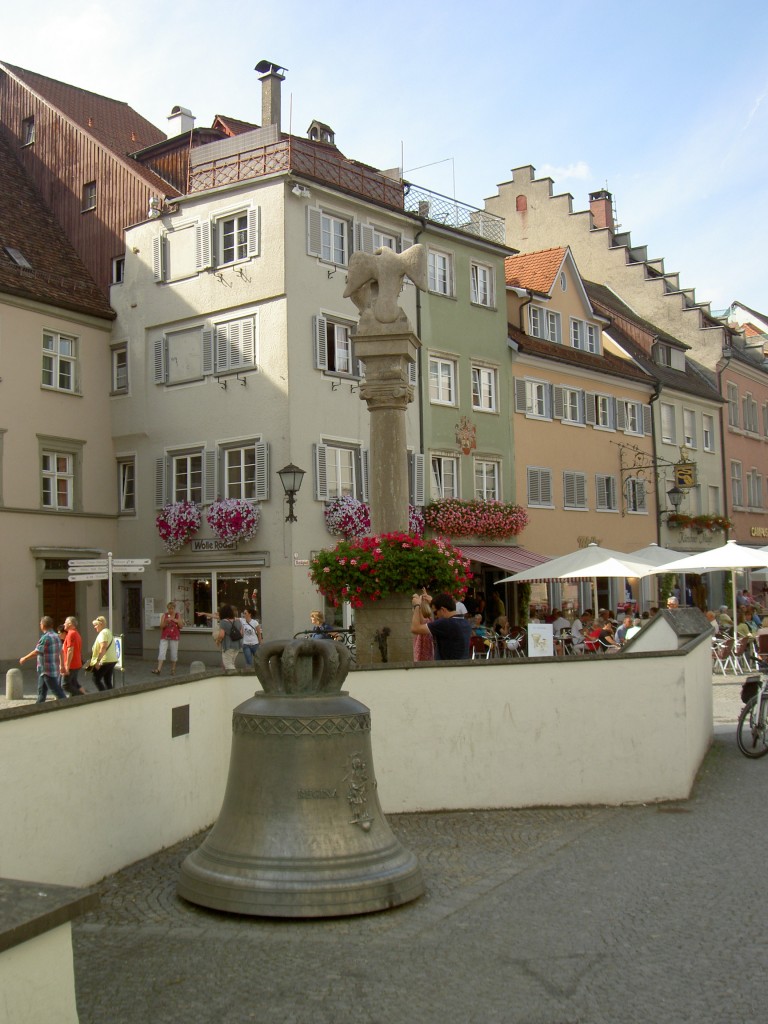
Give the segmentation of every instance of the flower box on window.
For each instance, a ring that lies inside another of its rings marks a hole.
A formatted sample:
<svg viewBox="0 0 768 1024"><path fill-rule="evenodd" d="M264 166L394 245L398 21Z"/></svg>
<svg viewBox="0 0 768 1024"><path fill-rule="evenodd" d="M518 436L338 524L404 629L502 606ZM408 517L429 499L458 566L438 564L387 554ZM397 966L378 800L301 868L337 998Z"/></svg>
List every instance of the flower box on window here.
<svg viewBox="0 0 768 1024"><path fill-rule="evenodd" d="M166 550L170 553L180 550L183 545L189 542L200 527L202 519L200 507L192 501L171 502L164 506L156 518L156 524L158 532Z"/></svg>
<svg viewBox="0 0 768 1024"><path fill-rule="evenodd" d="M326 506L324 513L328 532L333 535L349 539L367 536L371 530L370 512L368 504L350 496L343 496L332 500ZM420 509L414 506L409 506L409 532L418 536L422 535L424 531L424 518Z"/></svg>
<svg viewBox="0 0 768 1024"><path fill-rule="evenodd" d="M426 525L439 534L458 537L473 536L500 539L518 535L528 523L528 514L520 505L490 500L475 500L465 501L451 498L440 500L425 507L424 516Z"/></svg>
<svg viewBox="0 0 768 1024"><path fill-rule="evenodd" d="M249 541L257 531L260 524L261 514L260 506L242 498L216 500L210 507L206 516L207 521L216 536L224 542Z"/></svg>

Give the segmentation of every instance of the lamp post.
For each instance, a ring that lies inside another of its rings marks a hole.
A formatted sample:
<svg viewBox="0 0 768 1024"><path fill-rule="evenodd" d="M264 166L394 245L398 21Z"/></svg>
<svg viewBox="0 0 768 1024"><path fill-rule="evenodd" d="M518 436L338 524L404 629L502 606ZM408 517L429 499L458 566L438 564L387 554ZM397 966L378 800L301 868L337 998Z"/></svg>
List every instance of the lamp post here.
<svg viewBox="0 0 768 1024"><path fill-rule="evenodd" d="M292 463L290 463L279 471L278 475L280 479L288 501L288 514L285 518L285 522L296 522L297 518L294 514L294 505L297 493L300 489L305 472L301 469Z"/></svg>

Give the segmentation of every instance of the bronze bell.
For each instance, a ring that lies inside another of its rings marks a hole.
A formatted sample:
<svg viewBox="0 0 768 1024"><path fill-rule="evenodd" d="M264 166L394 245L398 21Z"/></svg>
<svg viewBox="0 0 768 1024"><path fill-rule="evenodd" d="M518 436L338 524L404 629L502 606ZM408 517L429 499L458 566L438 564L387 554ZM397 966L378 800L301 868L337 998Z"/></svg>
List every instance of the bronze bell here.
<svg viewBox="0 0 768 1024"><path fill-rule="evenodd" d="M349 668L349 653L343 645L329 640L297 640L262 643L256 657L256 671L264 689L235 709L229 775L220 817L200 847L183 861L177 892L187 900L214 909L242 914L305 918L359 914L394 907L419 897L424 891L418 860L394 836L379 805L371 749L369 708L340 690Z"/></svg>

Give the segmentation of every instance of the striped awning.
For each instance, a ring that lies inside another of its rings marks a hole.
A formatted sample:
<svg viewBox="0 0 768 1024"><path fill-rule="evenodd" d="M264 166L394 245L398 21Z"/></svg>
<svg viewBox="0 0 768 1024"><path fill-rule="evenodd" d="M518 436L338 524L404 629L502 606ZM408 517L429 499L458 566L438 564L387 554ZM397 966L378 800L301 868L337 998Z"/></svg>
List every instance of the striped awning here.
<svg viewBox="0 0 768 1024"><path fill-rule="evenodd" d="M513 545L469 545L463 544L457 539L454 544L462 551L464 555L472 560L487 564L511 573L519 572L526 569L530 569L549 560L550 556L537 554L519 546Z"/></svg>

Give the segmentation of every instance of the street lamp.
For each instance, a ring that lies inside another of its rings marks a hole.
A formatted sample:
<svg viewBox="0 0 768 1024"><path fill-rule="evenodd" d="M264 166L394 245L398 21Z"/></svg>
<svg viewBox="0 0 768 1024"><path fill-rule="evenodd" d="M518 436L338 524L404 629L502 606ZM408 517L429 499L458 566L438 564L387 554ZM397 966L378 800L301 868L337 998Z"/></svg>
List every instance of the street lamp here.
<svg viewBox="0 0 768 1024"><path fill-rule="evenodd" d="M296 495L300 489L305 472L291 462L277 473L279 477L288 501L288 514L285 518L285 522L296 522L297 518L293 513Z"/></svg>
<svg viewBox="0 0 768 1024"><path fill-rule="evenodd" d="M674 512L678 512L681 504L686 493L675 484L667 493L667 496L671 505L673 506Z"/></svg>

